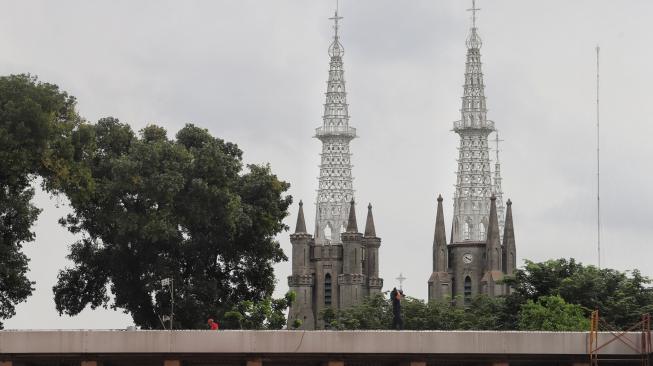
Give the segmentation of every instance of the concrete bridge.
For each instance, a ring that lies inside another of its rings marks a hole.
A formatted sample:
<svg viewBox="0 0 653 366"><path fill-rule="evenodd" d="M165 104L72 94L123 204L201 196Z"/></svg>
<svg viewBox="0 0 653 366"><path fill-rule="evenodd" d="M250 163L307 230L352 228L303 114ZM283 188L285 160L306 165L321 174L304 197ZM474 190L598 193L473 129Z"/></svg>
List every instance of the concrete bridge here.
<svg viewBox="0 0 653 366"><path fill-rule="evenodd" d="M234 366L324 365L331 366L402 365L415 366L438 365L491 365L495 366L540 365L589 365L587 348L588 332L417 331L218 331L184 330L173 331L67 330L44 330L40 331L0 331L0 366L118 366L125 365L160 366ZM628 333L625 340L615 340L601 350L599 365L642 365L642 357L635 345L641 344L641 333ZM599 343L604 343L613 338L609 333L599 333Z"/></svg>

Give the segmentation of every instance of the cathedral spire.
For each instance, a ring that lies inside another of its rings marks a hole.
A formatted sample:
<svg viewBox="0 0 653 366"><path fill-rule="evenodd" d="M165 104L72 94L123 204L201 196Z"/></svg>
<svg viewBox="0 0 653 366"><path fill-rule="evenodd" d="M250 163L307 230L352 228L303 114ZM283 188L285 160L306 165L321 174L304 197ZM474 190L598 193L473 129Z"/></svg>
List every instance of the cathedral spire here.
<svg viewBox="0 0 653 366"><path fill-rule="evenodd" d="M340 233L344 232L348 223L349 203L354 197L351 157L349 142L356 137L356 129L349 126L348 104L346 98L345 83L343 61L344 49L340 41L340 22L342 18L336 9L334 16L329 19L334 21L334 36L329 48L330 64L322 126L316 129L315 137L322 141L322 148L320 170L316 208L316 244L320 245L328 242L336 244L341 242Z"/></svg>
<svg viewBox="0 0 653 366"><path fill-rule="evenodd" d="M447 248L445 226L442 202L443 198L440 194L437 199L437 208L435 230L433 246L433 272L447 272L447 261L446 256Z"/></svg>
<svg viewBox="0 0 653 366"><path fill-rule="evenodd" d="M489 227L487 232L486 251L486 266L488 271L501 271L502 269L501 258L502 260L501 244L499 240L499 231L496 207L496 198L493 194L490 199L491 203L489 219Z"/></svg>
<svg viewBox="0 0 653 366"><path fill-rule="evenodd" d="M474 0L472 6L472 26L466 41L467 51L464 87L461 110L461 120L454 122L453 131L460 136L456 189L454 197L453 242L472 241L484 241L486 237L490 205L489 200L493 190L489 156L488 135L494 131L494 123L488 120L480 51L481 41L476 29L476 13L478 9Z"/></svg>
<svg viewBox="0 0 653 366"><path fill-rule="evenodd" d="M497 211L499 226L499 230L501 241L503 236L505 221L505 208L503 200L502 182L500 161L499 156L500 149L499 148L499 143L504 140L499 139L499 132L497 129L495 132L495 147L496 157L494 170L493 185L493 193L497 199L496 203L497 207Z"/></svg>
<svg viewBox="0 0 653 366"><path fill-rule="evenodd" d="M513 223L512 212L512 203L509 198L507 202L507 207L505 223L505 227L503 237L503 248L505 252L504 272L509 275L513 274L516 268L516 247Z"/></svg>
<svg viewBox="0 0 653 366"><path fill-rule="evenodd" d="M349 215L347 227L346 232L351 233L357 233L358 231L355 210L355 201L352 199L350 203Z"/></svg>
<svg viewBox="0 0 653 366"><path fill-rule="evenodd" d="M364 236L367 237L376 237L375 227L374 222L372 211L372 206L370 202L368 205L368 211L365 229Z"/></svg>
<svg viewBox="0 0 653 366"><path fill-rule="evenodd" d="M299 209L296 226L295 233L306 233L306 226L304 216L303 207L303 203L300 199L299 205Z"/></svg>

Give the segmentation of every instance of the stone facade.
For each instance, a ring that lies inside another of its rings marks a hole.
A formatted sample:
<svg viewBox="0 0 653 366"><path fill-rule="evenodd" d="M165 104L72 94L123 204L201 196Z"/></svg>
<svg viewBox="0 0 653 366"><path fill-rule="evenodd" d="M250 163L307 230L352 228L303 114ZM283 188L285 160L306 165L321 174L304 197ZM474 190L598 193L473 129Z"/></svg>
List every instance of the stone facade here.
<svg viewBox="0 0 653 366"><path fill-rule="evenodd" d="M442 207L442 196L438 197L438 206L436 218L436 229L433 247L433 271L428 283L428 300L454 299L460 305L468 304L474 296L481 294L496 296L504 294L509 290L500 282L506 274L512 274L516 266L516 253L511 205L508 200L506 212L503 205L497 135L497 158L493 175L491 169L488 139L489 134L497 131L493 122L488 119L480 50L482 43L476 25L475 5L473 8L473 25L466 40L467 54L464 89L461 110L461 120L454 122L453 129L460 137L457 177L454 196L454 209L450 244L446 242L445 228Z"/></svg>
<svg viewBox="0 0 653 366"><path fill-rule="evenodd" d="M292 275L287 278L290 290L296 292L296 301L291 305L288 317L288 326L294 328L297 319L300 323L299 329L324 329L324 323L319 316L325 308L343 309L361 302L364 297L380 292L384 281L379 276L378 255L381 239L376 236L372 212L372 206L368 205L365 233L360 233L357 226L354 201L351 200L349 210L349 216L346 231L341 234L340 244L321 243L306 231L302 202L300 202L298 218L295 232L290 237L292 245Z"/></svg>
<svg viewBox="0 0 653 366"><path fill-rule="evenodd" d="M447 244L442 206L442 196L438 197L435 234L433 246L433 271L428 281L428 300L453 300L459 305L468 305L473 298L480 294L491 296L497 296L507 294L509 290L504 284L498 283L507 275L512 275L516 267L516 250L512 214L512 203L509 199L506 204L506 218L502 244L499 238L499 229L495 196L490 196L490 209L488 233L485 241L477 241L469 240Z"/></svg>
<svg viewBox="0 0 653 366"><path fill-rule="evenodd" d="M368 212L364 234L358 232L354 204L354 194L349 142L356 137L356 130L349 126L348 106L346 97L343 62L344 49L338 36L338 23L341 18L336 11L334 16L335 30L334 38L329 48L330 65L322 127L316 128L316 136L322 143L321 161L316 208L314 237L307 233L302 203L300 202L296 231L290 237L292 245L292 275L288 277L289 287L297 296L289 311L288 322L289 328L301 323L300 329L317 329L325 327L320 315L325 308L342 309L357 304L365 297L381 290L384 281L378 277L378 255L381 239L376 236L371 205L368 206Z"/></svg>

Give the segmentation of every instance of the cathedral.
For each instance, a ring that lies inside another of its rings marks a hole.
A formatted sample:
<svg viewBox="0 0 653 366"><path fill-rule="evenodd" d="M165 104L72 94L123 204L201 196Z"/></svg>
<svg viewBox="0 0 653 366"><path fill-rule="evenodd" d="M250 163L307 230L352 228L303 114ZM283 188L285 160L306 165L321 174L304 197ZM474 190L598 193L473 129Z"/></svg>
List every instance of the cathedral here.
<svg viewBox="0 0 653 366"><path fill-rule="evenodd" d="M506 212L503 205L498 147L493 177L490 164L488 136L492 133L498 134L493 121L488 120L480 51L482 44L476 25L476 9L474 0L472 10L473 23L466 41L467 51L465 78L460 120L453 123L453 130L460 138L457 174L454 197L454 205L451 238L447 245L441 195L438 200L433 248L433 271L428 281L428 301L452 299L459 305L468 305L473 297L481 294L492 296L507 294L508 289L501 281L505 275L511 275L516 267L516 251L512 215L511 200L507 201Z"/></svg>
<svg viewBox="0 0 653 366"><path fill-rule="evenodd" d="M328 50L330 64L322 126L316 129L315 137L322 141L322 148L313 236L307 232L303 204L300 200L295 232L289 236L292 246L292 273L288 278L289 289L297 294L288 314L288 324L303 329L324 329L321 314L325 308L342 309L358 304L367 296L381 292L383 281L379 276L378 258L381 239L376 235L371 204L367 208L367 217L363 233L359 232L356 219L350 148L349 144L356 136L355 128L350 127L343 66L344 49L339 39L338 28L340 18L336 10L333 20L335 33ZM482 294L497 296L508 293L508 288L500 281L507 275L511 275L516 267L516 252L510 199L504 207L498 150L498 132L492 121L488 120L480 53L482 43L476 25L475 0L472 7L473 23L466 41L467 56L461 114L461 120L454 122L453 131L459 135L460 140L451 237L447 244L441 195L438 198L433 253L433 268L428 283L428 300L455 301L458 306L467 306L473 297ZM494 170L491 169L489 137L493 132L497 143Z"/></svg>
<svg viewBox="0 0 653 366"><path fill-rule="evenodd" d="M330 64L322 126L316 129L315 137L322 141L322 150L316 207L314 235L307 234L302 201L299 205L299 212L295 231L290 237L292 248L292 275L288 277L289 288L296 293L296 301L292 304L288 317L288 324L300 323L300 329L312 329L325 327L319 315L326 308L343 309L361 302L364 297L381 291L383 280L378 277L378 251L382 240L376 236L371 203L368 208L364 233L359 233L356 219L350 148L348 143L356 137L356 129L349 126L348 106L346 96L343 63L344 49L339 39L338 28L340 18L337 11L334 16L335 28L334 38L329 48Z"/></svg>

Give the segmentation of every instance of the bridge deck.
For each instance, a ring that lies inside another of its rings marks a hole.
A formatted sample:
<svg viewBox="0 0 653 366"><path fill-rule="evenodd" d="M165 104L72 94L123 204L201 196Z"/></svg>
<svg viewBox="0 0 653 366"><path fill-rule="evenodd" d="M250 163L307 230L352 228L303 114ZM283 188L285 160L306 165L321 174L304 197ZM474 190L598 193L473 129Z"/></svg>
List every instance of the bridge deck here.
<svg viewBox="0 0 653 366"><path fill-rule="evenodd" d="M403 358L430 360L547 360L582 361L587 359L587 332L506 332L484 331L204 331L198 330L156 331L84 330L44 330L40 331L0 331L0 359L28 359L32 357L72 357L82 359L89 356L97 358L152 357L159 359L201 359L205 361L219 356L222 360L259 357L269 360L284 360L288 363L293 360L322 360L329 358L348 360L391 360ZM640 333L628 333L626 342L616 340L601 350L604 358L634 360L639 358ZM601 333L599 343L603 343L613 337L608 333Z"/></svg>

